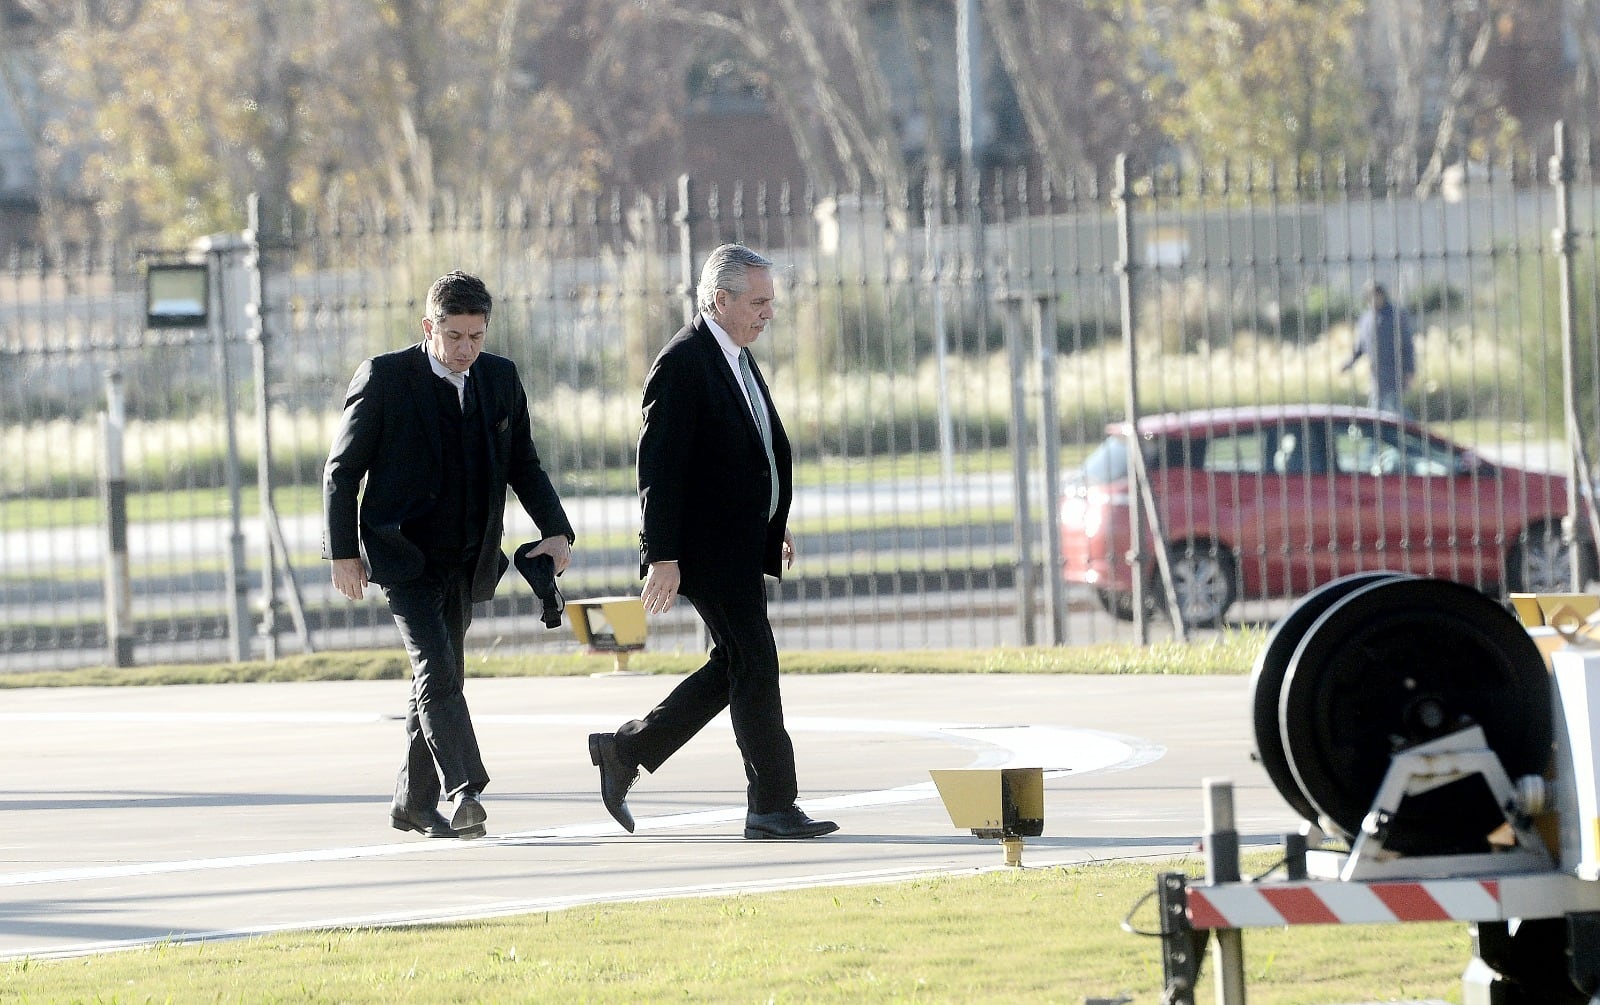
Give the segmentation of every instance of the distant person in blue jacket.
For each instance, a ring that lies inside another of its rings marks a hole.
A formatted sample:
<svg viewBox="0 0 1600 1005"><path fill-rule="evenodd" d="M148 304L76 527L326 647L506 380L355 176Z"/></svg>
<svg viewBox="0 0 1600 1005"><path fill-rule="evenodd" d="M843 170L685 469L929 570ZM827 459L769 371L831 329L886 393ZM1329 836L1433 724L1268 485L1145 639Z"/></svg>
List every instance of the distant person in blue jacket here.
<svg viewBox="0 0 1600 1005"><path fill-rule="evenodd" d="M1370 372L1369 404L1374 409L1402 416L1406 415L1402 400L1415 375L1414 329L1409 315L1403 308L1391 301L1385 286L1372 282L1367 288L1368 305L1357 321L1352 356L1342 365L1341 372L1348 372L1362 356L1368 357Z"/></svg>

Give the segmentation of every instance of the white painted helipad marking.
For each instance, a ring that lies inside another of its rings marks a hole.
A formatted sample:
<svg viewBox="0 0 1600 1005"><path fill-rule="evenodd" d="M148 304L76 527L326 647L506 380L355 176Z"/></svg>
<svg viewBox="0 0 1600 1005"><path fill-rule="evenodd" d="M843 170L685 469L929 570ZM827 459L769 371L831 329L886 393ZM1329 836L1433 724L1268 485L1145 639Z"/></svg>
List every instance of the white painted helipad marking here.
<svg viewBox="0 0 1600 1005"><path fill-rule="evenodd" d="M0 712L0 722L94 723L220 725L260 724L267 725L300 724L321 724L334 725L363 724L384 721L394 716L377 713L332 713L309 711L253 712L193 712L158 710L154 711L58 711Z"/></svg>
<svg viewBox="0 0 1600 1005"><path fill-rule="evenodd" d="M940 738L977 752L973 767L1042 767L1048 778L1125 770L1158 760L1166 748L1137 738L1060 726L1000 725L828 717L790 717L786 724L793 732L874 733ZM214 858L67 868L0 875L0 888L153 876L186 872L234 869L460 851L467 846L490 847L539 839L617 837L616 824L607 820L490 836L476 841L420 841ZM0 712L0 723L21 721L216 724L313 724L342 725L392 720L387 714L296 712L59 712ZM931 780L904 786L807 799L806 806L814 811L889 805L938 798ZM732 806L637 819L637 830L660 830L743 820L744 806ZM474 715L479 723L595 726L594 715ZM725 715L707 728L730 730Z"/></svg>
<svg viewBox="0 0 1600 1005"><path fill-rule="evenodd" d="M141 948L163 942L193 943L261 937L284 932L354 928L394 927L498 918L561 910L591 904L624 903L664 899L757 894L823 886L836 887L889 883L936 875L966 875L1008 870L1002 865L942 869L914 866L750 880L739 880L699 885L582 893L419 910L285 922L240 928L170 934L155 938L138 938L22 948L7 952L1 959L65 958ZM1063 852L1030 862L1034 868L1081 863L1093 857L1080 852ZM1151 846L1156 853L1166 855L1181 853L1188 843L1175 843L1169 850L1156 842Z"/></svg>

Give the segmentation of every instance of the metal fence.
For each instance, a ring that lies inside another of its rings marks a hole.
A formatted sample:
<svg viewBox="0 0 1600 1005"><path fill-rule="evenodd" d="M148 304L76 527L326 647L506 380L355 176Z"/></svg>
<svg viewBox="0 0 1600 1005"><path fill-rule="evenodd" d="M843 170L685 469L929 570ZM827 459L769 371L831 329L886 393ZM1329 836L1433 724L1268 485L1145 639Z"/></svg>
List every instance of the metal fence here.
<svg viewBox="0 0 1600 1005"><path fill-rule="evenodd" d="M649 360L689 313L695 269L716 243L741 240L780 262L778 317L755 348L796 447L798 565L771 596L780 645L791 648L925 648L1104 642L1172 631L1107 617L1088 588L1060 582L1057 485L1133 406L1144 414L1233 404L1365 401L1362 373L1342 373L1363 283L1381 280L1417 318L1420 379L1407 404L1422 422L1513 465L1573 470L1575 434L1594 427L1597 406L1594 238L1599 196L1587 157L1540 157L1460 172L1440 192L1418 197L1412 180L1347 167L1291 173L1177 170L1070 189L1027 174L995 176L974 190L931 176L909 194L830 194L756 188L638 192L558 205L443 206L426 222L337 213L280 220L269 206L244 234L207 237L177 255L91 254L76 262L12 262L0 280L0 669L253 658L308 649L394 646L395 633L379 598L352 604L331 591L320 551L319 473L349 375L361 358L418 340L421 300L432 277L457 266L482 275L497 296L489 347L516 360L533 404L536 442L578 529L575 563L562 582L569 598L637 592L637 508L632 482L639 393ZM468 636L476 651L574 648L572 636L542 629L533 595L512 575ZM150 328L146 315L146 266L179 259L203 264L212 279L206 328ZM652 621L651 649L698 647L692 613ZM1270 620L1281 596L1235 607L1234 622ZM513 502L507 550L533 532Z"/></svg>

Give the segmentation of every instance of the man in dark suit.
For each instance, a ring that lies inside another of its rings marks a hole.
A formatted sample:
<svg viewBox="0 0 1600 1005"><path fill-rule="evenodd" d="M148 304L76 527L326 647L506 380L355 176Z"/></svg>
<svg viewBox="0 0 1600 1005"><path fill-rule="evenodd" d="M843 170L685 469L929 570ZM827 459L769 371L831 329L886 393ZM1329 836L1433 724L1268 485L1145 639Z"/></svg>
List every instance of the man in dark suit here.
<svg viewBox="0 0 1600 1005"><path fill-rule="evenodd" d="M533 443L526 395L512 360L482 352L493 301L481 279L455 271L436 280L427 294L421 343L363 361L351 380L324 473L325 557L332 561L332 584L351 600L360 599L369 580L381 586L410 659L413 675L407 720L408 752L399 774L391 810L392 826L434 837L474 838L484 835L486 815L479 797L488 782L464 694L464 642L474 603L489 600L509 563L500 548L508 484L544 536L530 554L548 554L559 573L570 563L573 530ZM451 820L439 813L441 790L457 804Z"/></svg>
<svg viewBox="0 0 1600 1005"><path fill-rule="evenodd" d="M797 786L793 744L783 722L777 650L767 612L764 574L778 577L794 556L794 541L786 526L792 495L790 446L768 390L748 351L773 316L774 285L769 260L737 244L715 249L703 268L697 292L700 313L663 348L646 379L638 457L638 483L642 508L641 567L643 604L650 614L669 611L680 594L691 602L706 626L713 645L707 661L643 718L589 737L590 760L600 768L602 800L615 819L631 833L635 824L624 800L642 765L652 773L724 708L728 709L748 780L745 838L810 838L833 832L837 824L811 819L795 805Z"/></svg>

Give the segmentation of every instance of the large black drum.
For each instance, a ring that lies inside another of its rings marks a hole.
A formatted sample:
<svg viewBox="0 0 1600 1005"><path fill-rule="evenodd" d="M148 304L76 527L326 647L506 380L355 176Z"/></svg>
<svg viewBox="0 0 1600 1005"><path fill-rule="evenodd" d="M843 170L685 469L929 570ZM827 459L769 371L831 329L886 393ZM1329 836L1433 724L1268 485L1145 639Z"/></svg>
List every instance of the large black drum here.
<svg viewBox="0 0 1600 1005"><path fill-rule="evenodd" d="M1477 724L1510 777L1542 773L1550 759L1552 738L1550 681L1542 657L1526 631L1504 607L1472 588L1448 581L1373 572L1345 578L1306 596L1273 630L1255 670L1252 707L1258 755L1280 794L1306 819L1323 822L1348 841L1358 835L1396 752ZM1404 855L1487 851L1486 835L1504 819L1481 776L1474 776L1404 799L1390 820L1384 846Z"/></svg>

